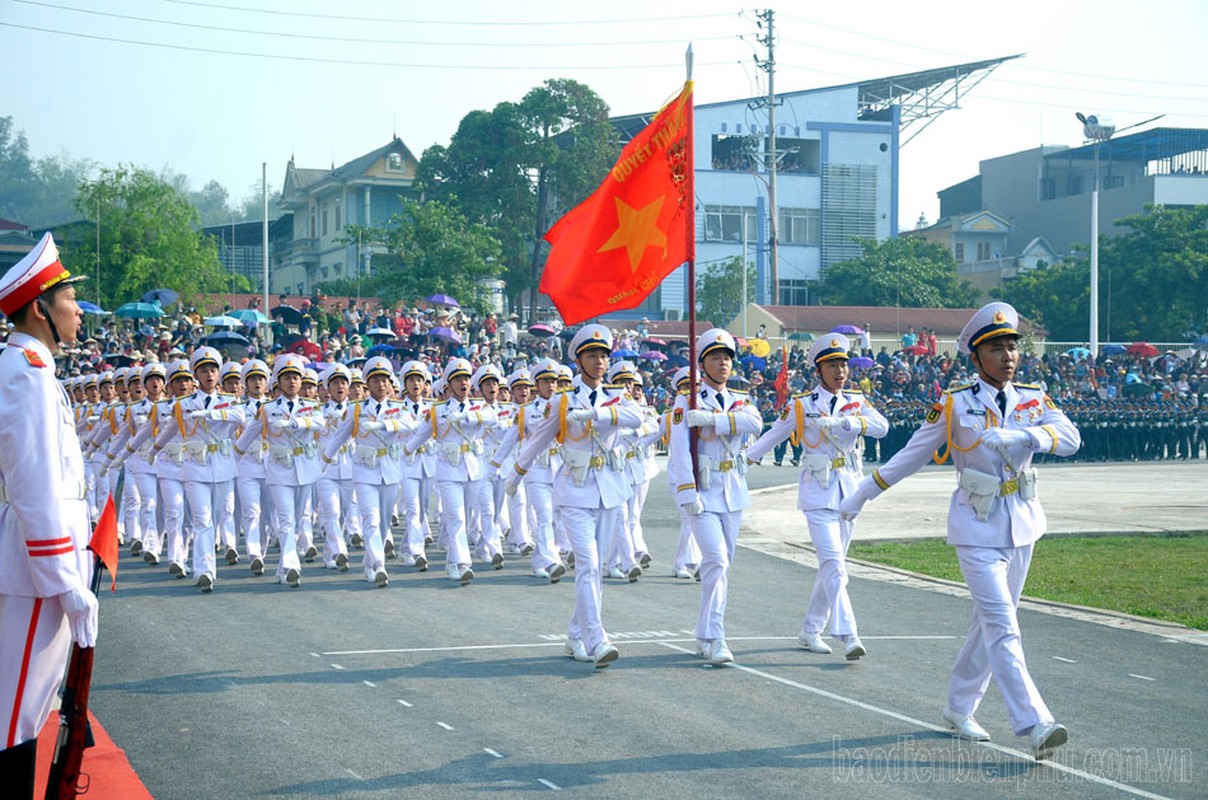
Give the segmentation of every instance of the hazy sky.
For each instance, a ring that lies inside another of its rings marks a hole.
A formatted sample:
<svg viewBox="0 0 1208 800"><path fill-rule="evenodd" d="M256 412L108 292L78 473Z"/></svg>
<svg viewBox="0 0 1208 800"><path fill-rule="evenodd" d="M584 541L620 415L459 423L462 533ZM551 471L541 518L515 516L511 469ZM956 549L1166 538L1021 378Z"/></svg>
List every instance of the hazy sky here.
<svg viewBox="0 0 1208 800"><path fill-rule="evenodd" d="M291 153L300 167L321 168L345 162L400 136L418 158L430 144L446 144L465 113L518 99L547 78L570 77L592 86L618 115L654 110L677 91L684 77L683 54L687 41L695 43L698 104L766 93L765 77L752 60L763 54L753 8L719 0L684 2L448 2L273 0L0 0L0 114L13 116L37 156L64 152L109 166L124 162L185 173L195 189L215 178L239 201L260 179L262 162L268 162L269 185L279 188ZM976 174L978 160L1044 144L1080 144L1077 110L1112 118L1119 128L1165 112L1158 125L1208 128L1208 4L1198 0L961 2L804 2L776 3L776 89L785 93L1019 53L1028 55L1001 67L963 99L962 108L943 115L902 151L900 220L908 228L922 211L933 222L939 210L935 191Z"/></svg>

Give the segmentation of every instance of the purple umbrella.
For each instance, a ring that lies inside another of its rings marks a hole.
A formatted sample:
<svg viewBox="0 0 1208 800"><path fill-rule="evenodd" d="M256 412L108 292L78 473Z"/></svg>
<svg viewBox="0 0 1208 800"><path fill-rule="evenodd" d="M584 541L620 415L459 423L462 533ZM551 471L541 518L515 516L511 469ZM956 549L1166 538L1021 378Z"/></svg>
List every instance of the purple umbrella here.
<svg viewBox="0 0 1208 800"><path fill-rule="evenodd" d="M426 302L439 305L455 308L460 308L459 304L455 299L448 295L444 294L435 294L426 298Z"/></svg>
<svg viewBox="0 0 1208 800"><path fill-rule="evenodd" d="M441 326L443 327L435 327L429 330L429 335L436 338L445 339L455 344L461 344L462 340L458 333L450 328Z"/></svg>
<svg viewBox="0 0 1208 800"><path fill-rule="evenodd" d="M638 358L653 361L663 361L667 359L667 355L661 352L655 351L647 351L639 354Z"/></svg>
<svg viewBox="0 0 1208 800"><path fill-rule="evenodd" d="M831 329L831 332L836 332L846 334L861 334L864 332L862 328L852 325L840 325Z"/></svg>
<svg viewBox="0 0 1208 800"><path fill-rule="evenodd" d="M537 323L529 326L528 331L531 335L544 338L554 336L556 333L552 327L543 323Z"/></svg>
<svg viewBox="0 0 1208 800"><path fill-rule="evenodd" d="M871 358L864 356L859 356L849 360L849 366L856 369L868 369L873 367L875 362Z"/></svg>

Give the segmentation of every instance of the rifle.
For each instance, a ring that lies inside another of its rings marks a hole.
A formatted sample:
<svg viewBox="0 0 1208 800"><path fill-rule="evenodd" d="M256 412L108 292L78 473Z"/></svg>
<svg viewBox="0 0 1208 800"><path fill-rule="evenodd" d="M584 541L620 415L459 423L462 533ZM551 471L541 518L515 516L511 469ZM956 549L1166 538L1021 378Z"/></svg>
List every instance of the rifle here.
<svg viewBox="0 0 1208 800"><path fill-rule="evenodd" d="M95 648L85 648L73 643L61 694L60 721L54 757L51 764L44 799L49 800L71 800L88 791L88 783L82 789L79 785L84 750L95 745L87 711ZM96 554L90 588L94 595L98 593L103 565L101 557ZM115 491L115 515L120 512L121 499L124 491L125 472L123 468L119 475Z"/></svg>

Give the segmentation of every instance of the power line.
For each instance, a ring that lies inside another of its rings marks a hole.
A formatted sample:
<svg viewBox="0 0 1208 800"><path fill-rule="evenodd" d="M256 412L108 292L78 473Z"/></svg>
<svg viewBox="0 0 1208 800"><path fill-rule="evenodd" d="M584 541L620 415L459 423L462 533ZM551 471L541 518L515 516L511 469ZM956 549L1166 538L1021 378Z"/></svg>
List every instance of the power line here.
<svg viewBox="0 0 1208 800"><path fill-rule="evenodd" d="M724 17L731 17L732 13L720 13L678 16L565 21L542 20L538 21L485 21L406 19L383 17L367 17L251 8L190 0L160 0L172 4L270 15L346 21L408 24L413 25L428 25L498 27L546 27L559 26L661 22Z"/></svg>
<svg viewBox="0 0 1208 800"><path fill-rule="evenodd" d="M567 65L559 66L548 65L476 64L407 63L369 60L356 60L251 52L152 42L45 28L0 21L0 26L63 36L122 44L173 50L274 60L299 61L303 62L398 68L443 69L531 71L621 70L660 69L682 67L682 63L652 64ZM730 65L731 61L702 62L697 66L713 66Z"/></svg>
<svg viewBox="0 0 1208 800"><path fill-rule="evenodd" d="M332 36L251 29L194 23L101 11L30 0L13 0L21 4L102 17L183 28L294 39L337 42L342 43L417 46L466 47L516 47L531 48L554 47L562 48L571 47L629 46L656 44L683 44L684 38L653 40L619 41L543 42L484 42L397 40L373 38ZM707 37L691 37L695 41L707 41L730 40L732 35Z"/></svg>

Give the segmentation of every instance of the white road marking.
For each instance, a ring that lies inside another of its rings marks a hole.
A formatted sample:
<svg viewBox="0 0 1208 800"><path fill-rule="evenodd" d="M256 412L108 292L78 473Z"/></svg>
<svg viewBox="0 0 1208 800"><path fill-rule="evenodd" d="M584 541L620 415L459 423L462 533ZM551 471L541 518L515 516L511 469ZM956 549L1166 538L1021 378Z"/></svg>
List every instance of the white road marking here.
<svg viewBox="0 0 1208 800"><path fill-rule="evenodd" d="M334 669L338 670L342 670L345 668L341 665L332 663L331 666Z"/></svg>
<svg viewBox="0 0 1208 800"><path fill-rule="evenodd" d="M397 702L405 707L410 708L414 706L407 701L403 699L398 699Z"/></svg>
<svg viewBox="0 0 1208 800"><path fill-rule="evenodd" d="M446 723L438 721L437 724L444 729L448 731L452 731L455 729Z"/></svg>
<svg viewBox="0 0 1208 800"><path fill-rule="evenodd" d="M495 758L504 758L501 754L494 750L490 748L483 748L484 752L485 752Z"/></svg>
<svg viewBox="0 0 1208 800"><path fill-rule="evenodd" d="M281 723L289 727L290 723L287 719L280 719Z"/></svg>
<svg viewBox="0 0 1208 800"><path fill-rule="evenodd" d="M318 653L311 652L309 655L313 657L318 658L322 656Z"/></svg>
<svg viewBox="0 0 1208 800"><path fill-rule="evenodd" d="M362 781L365 779L357 773L350 769L346 768L346 771L355 778Z"/></svg>
<svg viewBox="0 0 1208 800"><path fill-rule="evenodd" d="M376 684L368 680L363 680L362 683L368 687L372 688L376 688Z"/></svg>
<svg viewBox="0 0 1208 800"><path fill-rule="evenodd" d="M561 787L548 780L539 777L538 782L552 790L556 791L560 791Z"/></svg>
<svg viewBox="0 0 1208 800"><path fill-rule="evenodd" d="M1147 681L1156 681L1156 679L1152 677L1149 677L1137 674L1129 673L1129 677L1131 677Z"/></svg>
<svg viewBox="0 0 1208 800"><path fill-rule="evenodd" d="M1072 664L1077 663L1075 660L1066 658L1059 656L1053 656L1054 659L1065 663L1070 663Z"/></svg>
<svg viewBox="0 0 1208 800"><path fill-rule="evenodd" d="M819 696L916 726L943 733L949 733L948 729L919 719L826 690L733 662L729 668ZM1032 763L1038 767L1045 767L1062 772L1139 797L1155 800L1171 800L1164 796L1155 794L1050 760L1036 762L1032 754L986 741L977 745ZM688 654L693 654L690 650L665 642L664 647Z"/></svg>

